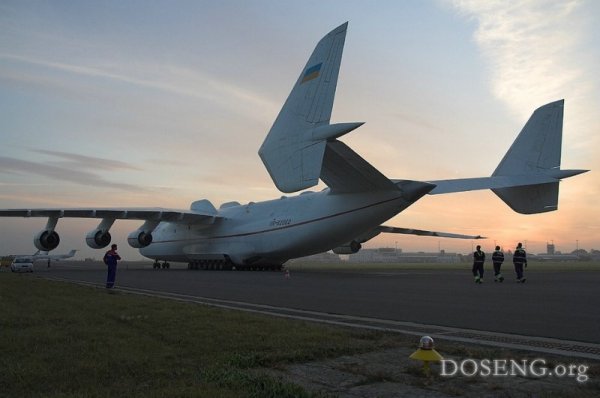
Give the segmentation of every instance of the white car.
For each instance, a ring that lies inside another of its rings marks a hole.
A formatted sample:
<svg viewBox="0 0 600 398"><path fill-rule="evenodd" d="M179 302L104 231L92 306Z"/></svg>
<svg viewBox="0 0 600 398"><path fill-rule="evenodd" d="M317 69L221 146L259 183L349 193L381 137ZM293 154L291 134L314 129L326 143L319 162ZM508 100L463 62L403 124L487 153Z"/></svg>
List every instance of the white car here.
<svg viewBox="0 0 600 398"><path fill-rule="evenodd" d="M34 268L32 260L27 258L17 258L12 262L11 267L11 271L14 272L33 272Z"/></svg>

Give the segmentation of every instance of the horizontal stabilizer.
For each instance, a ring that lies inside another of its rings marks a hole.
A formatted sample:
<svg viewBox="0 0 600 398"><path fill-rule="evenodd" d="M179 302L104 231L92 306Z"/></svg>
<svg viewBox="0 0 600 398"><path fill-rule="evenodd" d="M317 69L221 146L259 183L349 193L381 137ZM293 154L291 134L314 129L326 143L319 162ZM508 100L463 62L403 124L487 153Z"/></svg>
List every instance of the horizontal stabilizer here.
<svg viewBox="0 0 600 398"><path fill-rule="evenodd" d="M353 122L349 123L341 123L321 125L321 126L315 128L312 133L312 139L315 141L332 140L338 138L363 125L365 122Z"/></svg>
<svg viewBox="0 0 600 398"><path fill-rule="evenodd" d="M429 193L433 195L487 189L496 189L534 185L554 183L566 178L571 177L585 172L588 170L566 170L554 169L539 173L508 176L498 176L473 178L427 181L436 187Z"/></svg>
<svg viewBox="0 0 600 398"><path fill-rule="evenodd" d="M559 182L564 179L589 171L587 170L560 170L564 99L547 104L535 110L530 118L494 172L491 177L440 180L428 181L437 186L429 193L433 195L484 189L490 189L515 211L522 214L541 213L556 210L558 205Z"/></svg>
<svg viewBox="0 0 600 398"><path fill-rule="evenodd" d="M341 193L384 190L394 190L398 189L394 183L342 142L335 140L327 143L320 177L330 188L334 193Z"/></svg>

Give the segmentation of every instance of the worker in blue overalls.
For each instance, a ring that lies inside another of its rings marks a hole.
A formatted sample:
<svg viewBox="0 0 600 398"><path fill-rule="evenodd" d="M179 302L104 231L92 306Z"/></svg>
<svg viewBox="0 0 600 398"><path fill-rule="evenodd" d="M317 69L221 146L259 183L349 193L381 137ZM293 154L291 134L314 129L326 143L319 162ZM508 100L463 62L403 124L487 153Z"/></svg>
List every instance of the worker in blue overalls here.
<svg viewBox="0 0 600 398"><path fill-rule="evenodd" d="M117 263L121 258L117 252L117 245L113 244L110 250L106 252L104 258L104 262L108 268L107 273L106 288L111 290L114 286L116 277Z"/></svg>
<svg viewBox="0 0 600 398"><path fill-rule="evenodd" d="M473 263L472 272L475 279L475 283L479 283L479 284L483 283L483 277L484 271L483 267L485 259L485 253L481 250L481 246L477 244L476 250L473 254Z"/></svg>
<svg viewBox="0 0 600 398"><path fill-rule="evenodd" d="M496 246L494 252L492 256L492 259L495 277L494 278L495 283L496 282L503 282L504 278L501 273L500 270L501 270L501 266L504 260L504 253L501 251L500 246Z"/></svg>
<svg viewBox="0 0 600 398"><path fill-rule="evenodd" d="M527 263L526 252L522 247L522 243L519 242L517 246L513 255L513 262L515 270L517 277L517 283L525 283L526 279L524 276L524 267L527 267Z"/></svg>

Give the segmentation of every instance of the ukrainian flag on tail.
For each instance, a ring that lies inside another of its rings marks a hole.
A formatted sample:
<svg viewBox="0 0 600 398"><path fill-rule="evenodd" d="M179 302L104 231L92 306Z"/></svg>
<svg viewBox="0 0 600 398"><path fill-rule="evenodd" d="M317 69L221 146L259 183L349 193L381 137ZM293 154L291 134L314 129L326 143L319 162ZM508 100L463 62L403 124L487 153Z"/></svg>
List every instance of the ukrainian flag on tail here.
<svg viewBox="0 0 600 398"><path fill-rule="evenodd" d="M322 63L319 63L307 69L302 79L301 84L314 79L318 77L319 76Z"/></svg>

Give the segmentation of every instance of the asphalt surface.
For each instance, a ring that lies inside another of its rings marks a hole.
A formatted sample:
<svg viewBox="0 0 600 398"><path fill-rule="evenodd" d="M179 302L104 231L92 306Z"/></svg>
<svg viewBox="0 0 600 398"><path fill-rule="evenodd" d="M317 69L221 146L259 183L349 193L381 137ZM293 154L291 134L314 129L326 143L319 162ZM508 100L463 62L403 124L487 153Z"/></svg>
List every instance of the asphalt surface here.
<svg viewBox="0 0 600 398"><path fill-rule="evenodd" d="M120 266L117 275L117 286L127 287L290 308L340 314L505 333L596 343L600 343L600 271L544 271L539 269L529 273L526 284L515 283L512 274L502 283L494 283L489 274L484 284L474 284L467 266L462 270L323 271L292 271L288 279L283 272L217 271L189 271L185 269L153 270L149 266ZM42 265L36 266L36 275L103 284L107 273L102 265L81 265L55 264L49 269Z"/></svg>

